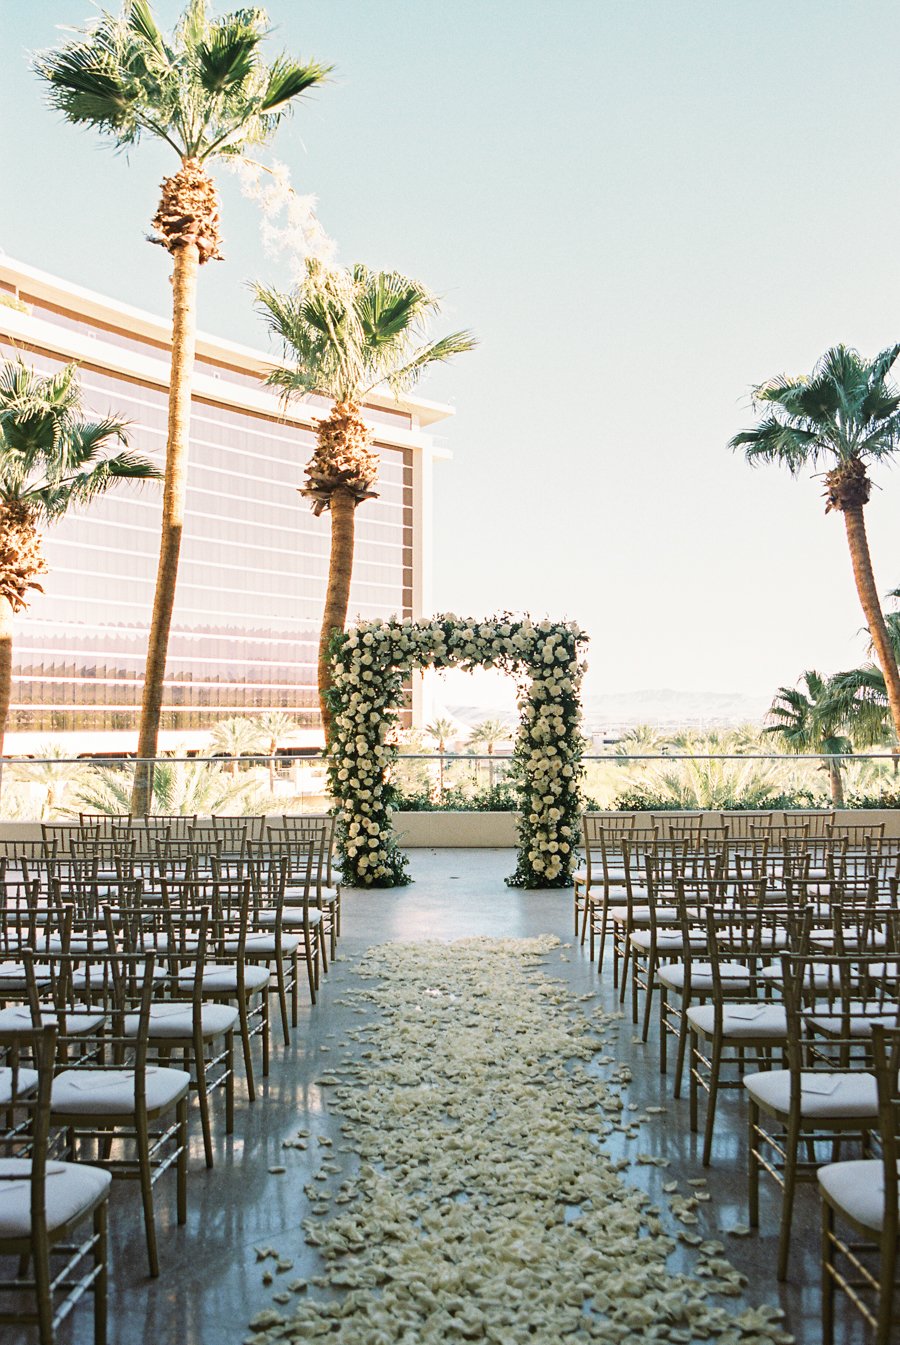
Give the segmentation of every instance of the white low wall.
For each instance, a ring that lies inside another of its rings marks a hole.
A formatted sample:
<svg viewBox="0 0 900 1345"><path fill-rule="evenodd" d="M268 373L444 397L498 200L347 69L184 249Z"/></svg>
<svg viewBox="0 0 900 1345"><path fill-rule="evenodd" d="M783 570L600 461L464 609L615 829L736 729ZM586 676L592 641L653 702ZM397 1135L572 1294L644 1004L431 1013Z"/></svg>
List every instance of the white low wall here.
<svg viewBox="0 0 900 1345"><path fill-rule="evenodd" d="M517 844L516 826L518 814L510 812L462 811L418 811L414 812L398 812L393 815L393 830L399 845L405 848L514 848Z"/></svg>
<svg viewBox="0 0 900 1345"><path fill-rule="evenodd" d="M511 848L517 845L516 827L518 814L510 812L451 811L423 811L419 812L397 812L393 817L394 833L402 848ZM835 813L836 821L877 824L884 823L884 837L900 837L900 809L883 810L846 810ZM718 820L719 814L704 814L710 822Z"/></svg>

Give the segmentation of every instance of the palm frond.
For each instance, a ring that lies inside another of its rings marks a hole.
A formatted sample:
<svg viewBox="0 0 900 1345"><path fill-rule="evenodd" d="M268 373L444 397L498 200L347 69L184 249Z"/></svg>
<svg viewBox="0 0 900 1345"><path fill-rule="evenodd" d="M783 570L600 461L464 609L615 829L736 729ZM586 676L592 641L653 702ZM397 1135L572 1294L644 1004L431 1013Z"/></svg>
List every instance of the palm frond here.
<svg viewBox="0 0 900 1345"><path fill-rule="evenodd" d="M311 88L326 81L333 68L313 61L304 64L296 62L285 56L279 56L271 65L266 86L260 101L260 109L267 114L283 108Z"/></svg>

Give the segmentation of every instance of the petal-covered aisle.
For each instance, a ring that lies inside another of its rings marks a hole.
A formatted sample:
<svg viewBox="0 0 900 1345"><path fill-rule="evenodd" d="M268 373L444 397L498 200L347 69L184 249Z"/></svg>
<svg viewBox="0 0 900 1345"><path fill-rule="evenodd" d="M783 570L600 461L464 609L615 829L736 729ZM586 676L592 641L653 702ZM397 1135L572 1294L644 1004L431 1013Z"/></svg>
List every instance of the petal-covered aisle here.
<svg viewBox="0 0 900 1345"><path fill-rule="evenodd" d="M745 1284L728 1262L722 1242L693 1233L703 1184L665 1180L667 1207L660 1208L628 1178L630 1163L664 1162L642 1151L642 1138L665 1118L634 1110L627 1097L628 1071L616 1063L615 1036L630 1029L555 978L550 959L560 957L555 936L527 939L470 939L454 943L386 944L371 950L361 962L362 987L344 993L358 1017L352 1060L335 1055L318 1079L343 1122L343 1144L320 1143L321 1163L306 1191L311 1213L303 1224L306 1241L319 1252L323 1269L310 1284L280 1274L276 1255L260 1247L260 1272L273 1287L273 1308L255 1316L245 1340L256 1345L324 1338L349 1345L427 1345L459 1340L489 1340L505 1345L528 1341L689 1342L711 1339L730 1345L789 1341L774 1309L735 1303ZM668 1268L677 1239L693 1246L689 1274ZM302 1133L294 1141L302 1149L320 1142ZM616 1158L604 1146L616 1131ZM288 1140L285 1167L294 1157Z"/></svg>

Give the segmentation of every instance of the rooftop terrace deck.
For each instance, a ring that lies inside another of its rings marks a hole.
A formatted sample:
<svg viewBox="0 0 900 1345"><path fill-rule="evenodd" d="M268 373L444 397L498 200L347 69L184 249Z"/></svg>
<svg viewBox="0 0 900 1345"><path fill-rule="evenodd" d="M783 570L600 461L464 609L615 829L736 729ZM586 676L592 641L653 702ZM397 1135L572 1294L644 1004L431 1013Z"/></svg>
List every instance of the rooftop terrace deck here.
<svg viewBox="0 0 900 1345"><path fill-rule="evenodd" d="M370 945L390 941L450 940L466 936L527 937L550 933L571 945L572 891L528 892L509 890L502 881L514 865L512 851L417 851L413 886L386 892L347 892L339 957L324 982L317 1008L303 1007L300 1029L290 1050L275 1049L271 1075L253 1107L239 1091L235 1135L228 1141L219 1127L215 1169L205 1169L198 1127L193 1123L188 1224L175 1227L173 1182L157 1187L162 1276L149 1281L137 1186L115 1185L111 1209L113 1263L109 1339L117 1345L138 1345L148 1341L181 1345L229 1345L249 1338L248 1323L293 1276L315 1276L319 1262L300 1231L310 1205L304 1193L322 1157L311 1141L308 1151L283 1150L282 1141L301 1127L330 1139L339 1164L355 1164L356 1158L340 1153L340 1120L329 1113L327 1093L315 1084L326 1063L361 1050L346 1035L363 1021L342 999ZM711 1201L701 1207L699 1232L712 1237L746 1220L745 1109L733 1094L723 1097L712 1169L701 1169L698 1138L689 1133L687 1100L672 1103L670 1081L660 1076L654 1037L646 1047L635 1043L630 1021L623 1020L617 1032L619 1058L634 1069L626 1101L666 1108L643 1126L637 1143L615 1136L608 1142L620 1153L633 1155L638 1149L670 1158L670 1168L632 1165L625 1179L645 1186L655 1200L665 1180L708 1177ZM819 1342L818 1200L814 1189L799 1191L790 1283L780 1290L774 1277L778 1209L770 1190L764 1194L763 1234L746 1238L723 1237L732 1263L749 1277L747 1302L780 1304L787 1310L787 1325L801 1345ZM609 1008L617 1007L608 974L602 978L578 944L551 956L551 975L561 977L576 996L595 991ZM269 1244L294 1263L291 1272L265 1288L255 1248ZM90 1308L80 1308L60 1332L60 1341L86 1345L91 1338ZM865 1337L840 1304L839 1345L858 1345ZM686 1271L694 1264L689 1253L677 1252L672 1263ZM270 1175L269 1168L284 1164L284 1175Z"/></svg>

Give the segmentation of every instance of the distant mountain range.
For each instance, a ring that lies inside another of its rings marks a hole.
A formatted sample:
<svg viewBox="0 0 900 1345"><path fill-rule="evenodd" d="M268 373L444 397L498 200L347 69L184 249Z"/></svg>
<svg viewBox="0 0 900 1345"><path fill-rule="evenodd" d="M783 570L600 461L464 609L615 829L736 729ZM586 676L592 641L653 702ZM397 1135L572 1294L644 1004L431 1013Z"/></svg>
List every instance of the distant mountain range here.
<svg viewBox="0 0 900 1345"><path fill-rule="evenodd" d="M589 726L632 726L643 723L668 727L721 726L725 727L761 721L771 702L771 695L704 691L692 692L667 689L612 693L588 697L583 708Z"/></svg>
<svg viewBox="0 0 900 1345"><path fill-rule="evenodd" d="M678 691L670 689L647 689L588 696L584 704L585 727L590 732L623 729L642 724L665 728L730 727L762 721L772 696L730 692ZM515 713L494 707L466 704L446 705L446 710L459 724L471 727L486 719L497 719L512 726L517 722Z"/></svg>

